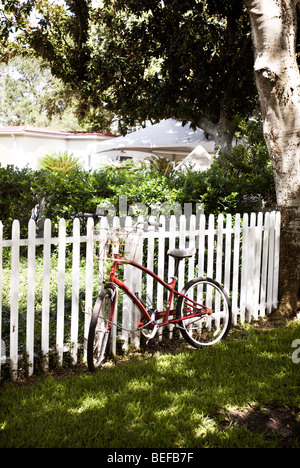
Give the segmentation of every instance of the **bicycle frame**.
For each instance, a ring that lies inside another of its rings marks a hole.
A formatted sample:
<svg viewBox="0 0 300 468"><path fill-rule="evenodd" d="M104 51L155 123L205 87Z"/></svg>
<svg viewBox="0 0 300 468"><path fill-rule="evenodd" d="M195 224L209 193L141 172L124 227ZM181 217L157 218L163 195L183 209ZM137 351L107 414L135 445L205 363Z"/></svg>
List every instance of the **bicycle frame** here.
<svg viewBox="0 0 300 468"><path fill-rule="evenodd" d="M116 253L109 275L109 281L106 283L108 287L113 285L116 286L126 293L126 295L130 298L132 302L139 310L147 324L150 324L150 328L154 327L153 318L149 313L139 298L129 289L127 285L116 276L118 266L122 264L129 264L150 276L164 287L169 292L166 310L162 311L155 311L155 324L159 327L171 324L175 324L183 320L206 315L210 315L213 313L211 309L201 304L194 301L183 294L175 290L177 279L176 277L172 277L172 281L168 283L163 280L153 272L142 265L132 261L123 259L118 256ZM188 308L187 308L190 313L184 317L169 319L170 315L172 316L176 314L176 309L171 309L174 296L184 298L189 301ZM141 318L138 325L139 330L144 324ZM162 319L162 322L156 323L158 319Z"/></svg>

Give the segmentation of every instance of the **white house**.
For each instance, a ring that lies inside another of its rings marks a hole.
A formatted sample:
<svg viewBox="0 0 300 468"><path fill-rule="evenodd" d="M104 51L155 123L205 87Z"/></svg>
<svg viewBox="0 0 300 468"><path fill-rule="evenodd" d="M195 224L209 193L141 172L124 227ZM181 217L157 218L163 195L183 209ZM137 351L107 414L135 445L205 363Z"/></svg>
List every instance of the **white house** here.
<svg viewBox="0 0 300 468"><path fill-rule="evenodd" d="M37 169L39 165L39 161L46 155L65 151L79 158L82 165L85 169L97 168L101 162L99 157L98 161L92 161L92 155L97 144L106 140L116 137L109 133L98 133L72 132L27 126L20 126L18 127L0 127L0 166L5 167L8 165L14 165L15 167L22 168L27 166L33 169Z"/></svg>

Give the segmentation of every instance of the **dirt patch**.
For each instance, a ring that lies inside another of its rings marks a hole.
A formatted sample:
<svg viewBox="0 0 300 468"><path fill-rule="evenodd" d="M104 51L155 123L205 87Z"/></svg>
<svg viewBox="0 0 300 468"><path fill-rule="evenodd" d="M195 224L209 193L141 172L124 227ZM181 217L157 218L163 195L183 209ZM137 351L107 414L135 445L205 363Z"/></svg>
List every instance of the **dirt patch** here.
<svg viewBox="0 0 300 468"><path fill-rule="evenodd" d="M275 435L281 440L281 447L286 448L300 448L300 416L299 411L291 408L274 407L270 406L261 408L255 407L249 410L229 411L228 421L236 423L239 427L246 426L251 431L256 432L254 431L265 433L266 437Z"/></svg>

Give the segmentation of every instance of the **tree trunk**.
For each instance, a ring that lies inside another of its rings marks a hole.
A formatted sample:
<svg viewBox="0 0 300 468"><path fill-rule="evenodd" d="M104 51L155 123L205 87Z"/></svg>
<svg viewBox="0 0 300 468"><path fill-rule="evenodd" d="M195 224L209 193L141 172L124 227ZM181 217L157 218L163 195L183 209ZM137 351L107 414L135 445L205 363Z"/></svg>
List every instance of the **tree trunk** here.
<svg viewBox="0 0 300 468"><path fill-rule="evenodd" d="M260 99L261 109L264 126L264 135L274 170L277 200L278 207L282 214L280 269L281 310L287 315L292 315L297 312L299 305L300 283L300 77L296 54L296 43L299 0L245 0L250 16L255 63L254 67L255 77Z"/></svg>
<svg viewBox="0 0 300 468"><path fill-rule="evenodd" d="M232 143L234 135L235 130L235 126L229 118L225 116L221 116L218 124L216 133L215 137L215 141L216 145L221 151L230 152L232 148Z"/></svg>
<svg viewBox="0 0 300 468"><path fill-rule="evenodd" d="M227 117L221 115L220 119L218 124L214 124L214 123L205 118L199 118L195 124L209 135L214 138L216 147L221 151L230 152L232 148L232 143L235 131L235 127L231 120Z"/></svg>
<svg viewBox="0 0 300 468"><path fill-rule="evenodd" d="M280 270L280 279L279 290L281 297L280 311L283 315L291 317L300 312L300 275L299 271L300 257L300 208L298 205L298 209L295 207L281 207L282 220L281 227L281 237Z"/></svg>

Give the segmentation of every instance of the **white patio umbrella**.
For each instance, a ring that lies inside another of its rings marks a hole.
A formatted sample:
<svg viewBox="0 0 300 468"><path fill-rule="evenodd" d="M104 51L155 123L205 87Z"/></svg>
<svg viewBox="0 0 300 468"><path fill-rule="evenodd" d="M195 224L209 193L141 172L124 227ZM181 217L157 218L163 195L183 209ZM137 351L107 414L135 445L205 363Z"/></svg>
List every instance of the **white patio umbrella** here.
<svg viewBox="0 0 300 468"><path fill-rule="evenodd" d="M181 161L177 165L175 169L177 171L181 171L185 172L186 170L199 171L204 171L208 169L211 165L213 161L213 155L208 153L201 145L198 145L192 152Z"/></svg>
<svg viewBox="0 0 300 468"><path fill-rule="evenodd" d="M106 153L106 154L123 151L125 156L132 154L132 158L139 155L141 157L143 153L154 154L176 161L181 160L192 152L197 146L201 145L208 153L213 154L215 144L212 138L207 138L204 132L200 128L195 131L191 128L189 123L183 126L181 122L172 119L168 119L149 127L129 134L124 137L119 137L96 144L93 155Z"/></svg>

